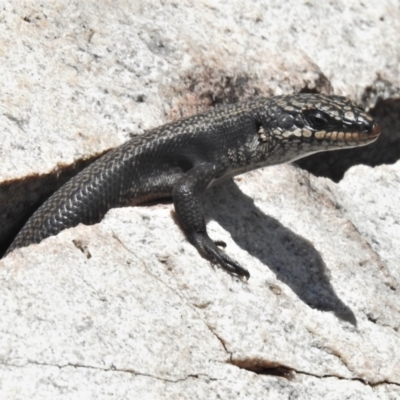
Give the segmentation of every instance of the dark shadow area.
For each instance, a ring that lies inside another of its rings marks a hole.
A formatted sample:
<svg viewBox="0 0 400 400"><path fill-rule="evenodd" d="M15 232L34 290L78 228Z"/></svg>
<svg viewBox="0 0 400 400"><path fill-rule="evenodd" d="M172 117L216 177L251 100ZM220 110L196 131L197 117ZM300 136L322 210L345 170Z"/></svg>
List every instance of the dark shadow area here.
<svg viewBox="0 0 400 400"><path fill-rule="evenodd" d="M204 196L204 205L206 216L216 221L231 234L233 240L244 250L258 259L275 273L277 278L291 288L304 303L315 309L332 312L339 318L356 326L357 322L354 313L336 294L330 282L329 273L324 262L319 254L311 243L282 225L279 221L266 215L256 207L252 199L240 191L231 179L230 180L224 184L214 187L208 192L211 196ZM212 238L216 241L220 238Z"/></svg>
<svg viewBox="0 0 400 400"><path fill-rule="evenodd" d="M358 164L373 166L384 164L391 164L400 159L400 99L390 99L386 100L379 100L374 108L368 112L375 118L382 127L382 132L377 141L372 144L367 146L350 149L318 153L295 162L299 167L308 171L317 176L327 177L336 182L340 181L343 177L344 173L351 167Z"/></svg>
<svg viewBox="0 0 400 400"><path fill-rule="evenodd" d="M77 162L64 168L60 168L50 174L42 175L32 175L20 180L14 180L0 185L0 258L2 257L16 235L39 206L59 188L79 172L105 153L103 153L89 159Z"/></svg>

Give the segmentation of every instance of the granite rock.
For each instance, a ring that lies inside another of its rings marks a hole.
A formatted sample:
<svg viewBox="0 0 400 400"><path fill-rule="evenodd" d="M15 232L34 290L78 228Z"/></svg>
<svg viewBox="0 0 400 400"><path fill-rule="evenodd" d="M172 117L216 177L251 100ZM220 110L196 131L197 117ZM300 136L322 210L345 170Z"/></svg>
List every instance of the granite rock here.
<svg viewBox="0 0 400 400"><path fill-rule="evenodd" d="M399 213L399 164L372 168L360 166L349 170L339 185L291 166L277 166L243 175L210 190L204 200L210 235L227 243L227 252L251 272L248 283L235 279L206 262L186 240L175 219L171 203L111 210L99 225L81 225L35 245L15 251L0 262L0 398L9 399L195 399L341 399L396 399L400 397L400 318L398 249ZM399 7L391 0L374 3L353 1L319 2L239 1L66 1L8 2L0 8L0 126L2 133L0 180L0 245L6 246L35 207L72 175L107 150L157 125L219 105L263 95L284 94L301 91L343 94L370 109L380 101L394 102L400 92Z"/></svg>
<svg viewBox="0 0 400 400"><path fill-rule="evenodd" d="M0 279L2 311L0 345L2 398L88 398L129 398L133 392L142 398L263 398L342 399L344 393L356 399L394 399L400 395L400 358L398 265L387 256L388 247L376 247L371 240L370 224L379 232L395 232L399 211L393 206L391 225L374 213L371 204L379 201L382 192L378 190L365 202L352 198L358 205L355 210L347 206L346 178L339 186L325 178L317 178L293 166L277 166L249 173L212 189L205 202L209 232L213 238L226 241L229 254L249 269L252 278L246 283L205 262L186 240L175 220L171 204L112 209L100 224L73 228L35 245L15 251L1 262ZM399 191L398 166L388 173L388 166L368 170L369 179L397 176L390 187L393 193ZM357 191L363 191L361 178ZM362 215L363 225L359 221L359 211Z"/></svg>

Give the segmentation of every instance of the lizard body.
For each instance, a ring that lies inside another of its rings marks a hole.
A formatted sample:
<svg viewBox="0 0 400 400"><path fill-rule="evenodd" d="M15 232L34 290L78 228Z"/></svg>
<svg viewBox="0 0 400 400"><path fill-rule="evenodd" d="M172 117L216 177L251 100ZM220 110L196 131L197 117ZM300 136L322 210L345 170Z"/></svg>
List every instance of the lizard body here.
<svg viewBox="0 0 400 400"><path fill-rule="evenodd" d="M247 102L221 106L210 111L163 125L129 141L110 151L74 177L51 196L31 217L12 243L6 254L17 248L27 246L80 223L91 224L98 222L110 208L129 203L136 204L162 197L172 197L179 221L188 239L198 250L202 256L233 274L248 278L249 272L233 260L210 239L207 233L201 203L201 196L208 187L224 179L258 168L292 161L316 152L365 145L375 140L380 135L380 127L372 118L356 107L344 97L313 94L299 94L291 96L279 96L252 100Z"/></svg>

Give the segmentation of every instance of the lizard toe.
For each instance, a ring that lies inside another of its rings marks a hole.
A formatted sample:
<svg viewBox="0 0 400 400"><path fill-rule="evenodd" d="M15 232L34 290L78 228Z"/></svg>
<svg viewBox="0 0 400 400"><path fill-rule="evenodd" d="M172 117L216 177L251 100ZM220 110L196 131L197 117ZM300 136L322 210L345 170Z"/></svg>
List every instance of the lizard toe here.
<svg viewBox="0 0 400 400"><path fill-rule="evenodd" d="M230 258L224 251L217 247L218 245L226 247L226 243L219 241L213 242L208 236L207 234L195 234L191 239L192 242L202 256L210 261L211 263L220 267L232 275L236 275L247 280L249 279L250 275L248 271L244 268L240 266L237 262Z"/></svg>

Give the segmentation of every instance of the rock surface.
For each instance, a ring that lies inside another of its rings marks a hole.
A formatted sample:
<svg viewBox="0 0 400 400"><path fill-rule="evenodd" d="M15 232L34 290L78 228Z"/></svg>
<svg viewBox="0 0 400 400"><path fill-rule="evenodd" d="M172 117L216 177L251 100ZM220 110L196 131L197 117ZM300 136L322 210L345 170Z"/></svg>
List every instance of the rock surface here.
<svg viewBox="0 0 400 400"><path fill-rule="evenodd" d="M100 224L88 227L82 225L12 254L1 262L0 279L2 312L1 325L1 398L73 398L130 398L133 392L141 398L224 398L321 398L342 399L344 393L355 399L394 399L400 396L400 336L399 267L387 255L389 247L375 244L374 237L385 231L398 238L400 231L400 212L393 206L390 226L372 207L382 199L379 189L362 202L357 197L369 184L385 177L387 197L400 190L400 165L394 166L369 169L355 190L351 183L355 174L352 170L339 186L324 178L317 178L291 166L279 166L253 172L211 190L206 202L210 235L227 242L227 251L250 270L251 280L243 282L211 267L186 240L173 218L172 205L113 209Z"/></svg>
<svg viewBox="0 0 400 400"><path fill-rule="evenodd" d="M211 267L187 242L174 219L172 204L111 210L98 226L79 226L36 245L16 251L0 262L0 279L0 399L196 399L396 399L400 397L400 271L399 266L400 208L400 163L390 166L351 168L339 185L291 166L278 166L250 173L212 189L204 201L211 237L226 241L229 254L249 269L252 278L245 283ZM87 161L149 128L218 104L246 99L255 96L307 91L343 94L368 107L400 96L400 12L397 3L388 0L377 3L338 1L333 3L185 1L76 1L9 2L0 8L0 127L4 137L0 149L0 243L5 245L34 207Z"/></svg>
<svg viewBox="0 0 400 400"><path fill-rule="evenodd" d="M400 221L399 217L400 191L400 163L393 165L383 165L371 173L371 169L365 166L356 166L348 172L345 179L339 185L339 191L342 202L345 208L352 216L352 221L358 230L387 265L392 274L400 281L400 270L399 266L400 252Z"/></svg>

